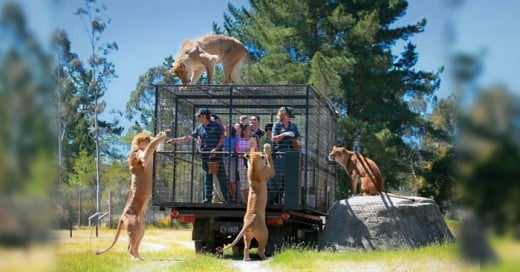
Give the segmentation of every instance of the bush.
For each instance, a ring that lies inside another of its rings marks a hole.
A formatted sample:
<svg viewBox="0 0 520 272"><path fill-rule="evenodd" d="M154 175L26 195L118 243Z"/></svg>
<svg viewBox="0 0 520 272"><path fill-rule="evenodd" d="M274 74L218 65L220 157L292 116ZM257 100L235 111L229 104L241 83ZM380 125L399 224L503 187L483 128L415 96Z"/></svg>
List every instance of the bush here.
<svg viewBox="0 0 520 272"><path fill-rule="evenodd" d="M54 214L53 227L56 229L66 229L70 228L70 226L72 219L68 210L59 204L55 204Z"/></svg>
<svg viewBox="0 0 520 272"><path fill-rule="evenodd" d="M169 215L165 215L162 219L158 220L157 221L155 224L156 227L161 228L168 228L172 226L171 216Z"/></svg>

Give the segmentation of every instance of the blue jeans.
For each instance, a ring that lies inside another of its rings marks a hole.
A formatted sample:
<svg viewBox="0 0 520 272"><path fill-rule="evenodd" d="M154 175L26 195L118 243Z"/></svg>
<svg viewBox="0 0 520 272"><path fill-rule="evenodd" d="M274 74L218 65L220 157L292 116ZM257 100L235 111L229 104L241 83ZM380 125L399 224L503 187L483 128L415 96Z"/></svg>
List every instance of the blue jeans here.
<svg viewBox="0 0 520 272"><path fill-rule="evenodd" d="M210 174L208 170L208 164L210 155L204 154L202 157L202 163L204 182L204 198L207 202L211 202L212 198L213 190L213 174ZM218 155L213 156L215 157L211 157L211 161L219 161L219 170L217 175L218 179L221 189L223 195L226 201L229 201L228 182L223 163L222 156Z"/></svg>

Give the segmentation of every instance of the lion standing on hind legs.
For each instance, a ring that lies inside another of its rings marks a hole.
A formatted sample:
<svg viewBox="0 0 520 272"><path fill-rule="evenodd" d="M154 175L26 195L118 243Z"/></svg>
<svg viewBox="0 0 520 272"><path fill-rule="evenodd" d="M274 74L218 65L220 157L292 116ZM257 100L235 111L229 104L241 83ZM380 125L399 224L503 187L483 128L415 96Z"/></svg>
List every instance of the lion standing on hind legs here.
<svg viewBox="0 0 520 272"><path fill-rule="evenodd" d="M159 144L165 141L166 137L166 132L161 132L154 138L150 137L147 133L142 132L134 136L131 146L131 151L128 158L128 162L131 173L131 185L127 201L117 227L117 231L114 239L111 245L106 249L102 251L96 251L96 255L103 254L112 248L115 244L124 225L127 230L129 238L128 252L133 260L141 260L138 250L145 231L145 217L147 206L152 194L152 161L154 152Z"/></svg>
<svg viewBox="0 0 520 272"><path fill-rule="evenodd" d="M350 178L353 197L357 192L357 187L358 183L361 183L361 193L363 196L368 195L382 195L383 193L389 196L406 199L414 201L416 200L411 197L402 196L383 192L384 184L382 175L376 163L370 159L357 152L350 151L342 147L338 147L334 146L328 156L328 161L335 161L342 166Z"/></svg>
<svg viewBox="0 0 520 272"><path fill-rule="evenodd" d="M194 41L186 40L182 45L180 50L170 71L179 77L183 84L196 84L205 70L207 74L207 83L212 85L216 64L221 63L223 64L224 79L223 84L229 84L232 78L237 84L244 84L241 74L242 63L246 58L248 66L247 78L250 82L250 76L251 62L249 54L241 42L232 37L212 34L205 36Z"/></svg>
<svg viewBox="0 0 520 272"><path fill-rule="evenodd" d="M257 240L258 246L257 252L261 259L266 259L265 250L268 239L268 231L265 219L265 211L267 203L267 181L275 176L275 171L271 151L271 147L267 142L264 146L264 152L253 152L257 141L254 139L250 139L251 147L250 153L244 155L248 162L248 172L247 172L249 187L249 193L243 227L240 232L232 243L224 248L216 249L219 253L236 245L242 236L244 237L244 254L243 261L250 261L249 250L253 237Z"/></svg>

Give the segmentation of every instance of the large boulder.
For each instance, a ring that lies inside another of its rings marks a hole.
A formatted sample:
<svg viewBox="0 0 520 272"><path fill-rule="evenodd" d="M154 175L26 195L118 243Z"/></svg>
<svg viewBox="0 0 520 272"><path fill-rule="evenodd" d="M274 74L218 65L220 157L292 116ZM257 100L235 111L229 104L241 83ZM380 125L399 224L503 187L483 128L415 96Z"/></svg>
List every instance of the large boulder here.
<svg viewBox="0 0 520 272"><path fill-rule="evenodd" d="M454 241L454 237L448 228L435 202L430 199L418 197L411 197L407 199L385 196L357 196L348 199L338 201L332 206L324 229L320 236L319 243L319 249L344 250L365 250L363 251L409 248L415 248L432 244L437 244Z"/></svg>

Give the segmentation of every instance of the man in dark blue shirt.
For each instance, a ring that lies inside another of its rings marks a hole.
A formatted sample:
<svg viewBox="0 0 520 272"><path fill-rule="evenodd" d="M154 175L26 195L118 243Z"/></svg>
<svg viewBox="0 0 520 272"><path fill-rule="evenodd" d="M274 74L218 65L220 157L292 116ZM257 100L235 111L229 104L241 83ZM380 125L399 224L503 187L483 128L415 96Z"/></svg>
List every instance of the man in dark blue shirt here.
<svg viewBox="0 0 520 272"><path fill-rule="evenodd" d="M211 120L211 112L206 108L202 108L197 111L196 116L201 124L194 129L191 135L184 136L168 140L167 143L172 144L180 142L186 142L191 141L194 139L200 138L201 142L201 151L202 165L204 177L204 187L205 195L203 201L206 203L211 202L213 191L213 174L211 174L208 168L208 164L209 160L218 162L218 178L221 190L226 202L229 201L228 188L228 181L225 173L221 154L216 154L221 149L225 139L224 133L221 125Z"/></svg>
<svg viewBox="0 0 520 272"><path fill-rule="evenodd" d="M292 107L282 107L278 110L277 117L279 120L273 127L271 140L274 145L274 150L277 152L286 152L292 150L292 139L301 137L296 124L290 120L295 117ZM275 175L268 183L268 203L279 202L281 197L278 193L283 180L284 166L284 154L277 154L275 157Z"/></svg>

